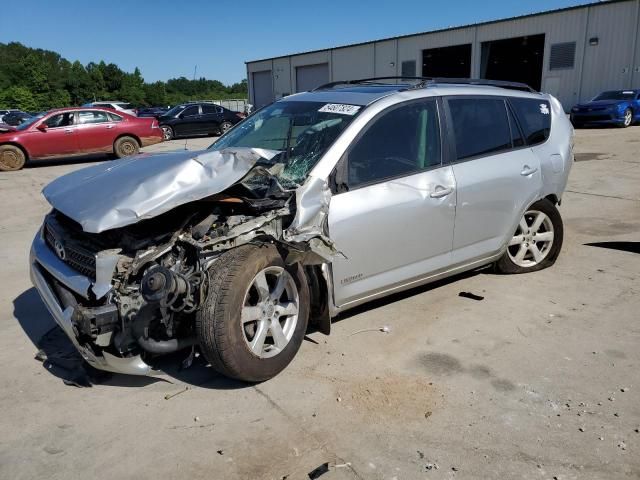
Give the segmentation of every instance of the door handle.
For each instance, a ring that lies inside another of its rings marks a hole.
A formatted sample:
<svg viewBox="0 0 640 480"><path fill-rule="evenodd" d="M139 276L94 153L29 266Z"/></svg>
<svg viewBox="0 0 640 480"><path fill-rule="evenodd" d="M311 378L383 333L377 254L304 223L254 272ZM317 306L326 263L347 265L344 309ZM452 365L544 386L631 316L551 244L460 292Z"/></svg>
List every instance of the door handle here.
<svg viewBox="0 0 640 480"><path fill-rule="evenodd" d="M522 170L520 174L523 176L528 176L534 174L539 169L535 168L532 168L527 165L524 165Z"/></svg>
<svg viewBox="0 0 640 480"><path fill-rule="evenodd" d="M449 187L445 187L441 185L437 185L432 193L430 193L430 197L433 198L441 198L446 196L452 193L453 192L453 188Z"/></svg>
<svg viewBox="0 0 640 480"><path fill-rule="evenodd" d="M73 133L73 129L65 129L65 134L71 134Z"/></svg>
<svg viewBox="0 0 640 480"><path fill-rule="evenodd" d="M107 124L106 129L110 129L114 128L114 125L108 125Z"/></svg>

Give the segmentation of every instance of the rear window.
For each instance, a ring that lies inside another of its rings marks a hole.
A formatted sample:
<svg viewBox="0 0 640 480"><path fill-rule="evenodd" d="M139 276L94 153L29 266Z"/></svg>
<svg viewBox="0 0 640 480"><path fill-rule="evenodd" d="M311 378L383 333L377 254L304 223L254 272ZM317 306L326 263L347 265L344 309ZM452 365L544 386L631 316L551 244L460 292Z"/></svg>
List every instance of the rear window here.
<svg viewBox="0 0 640 480"><path fill-rule="evenodd" d="M497 98L450 98L448 101L455 138L457 160L461 160L482 155L487 155L510 149L512 145L511 132L505 103L503 99Z"/></svg>
<svg viewBox="0 0 640 480"><path fill-rule="evenodd" d="M125 110L129 110L133 109L133 105L129 103L118 103L115 105Z"/></svg>
<svg viewBox="0 0 640 480"><path fill-rule="evenodd" d="M540 99L513 98L508 99L513 108L523 132L528 145L535 145L545 142L549 137L551 125L551 111L550 102Z"/></svg>

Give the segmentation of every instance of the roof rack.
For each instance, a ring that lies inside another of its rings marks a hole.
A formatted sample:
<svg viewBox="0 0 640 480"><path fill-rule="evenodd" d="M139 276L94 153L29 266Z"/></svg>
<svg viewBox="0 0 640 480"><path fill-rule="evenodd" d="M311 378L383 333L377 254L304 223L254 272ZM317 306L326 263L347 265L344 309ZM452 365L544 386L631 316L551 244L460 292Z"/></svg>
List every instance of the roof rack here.
<svg viewBox="0 0 640 480"><path fill-rule="evenodd" d="M377 81L384 80L420 80L424 81L429 80L429 77L405 76L386 76L384 77L378 77L366 78L354 80L347 80L331 82L320 86L312 90L313 91L328 89L341 85L354 85L366 83L381 84L385 84Z"/></svg>
<svg viewBox="0 0 640 480"><path fill-rule="evenodd" d="M525 83L496 80L468 78L430 77L404 76L389 76L387 77L376 77L353 80L338 81L325 84L314 89L313 91L328 89L341 85L374 84L384 84L379 80L420 80L417 84L411 86L410 89L424 88L434 86L440 84L456 84L482 86L489 86L501 88L525 91L535 93L539 93Z"/></svg>

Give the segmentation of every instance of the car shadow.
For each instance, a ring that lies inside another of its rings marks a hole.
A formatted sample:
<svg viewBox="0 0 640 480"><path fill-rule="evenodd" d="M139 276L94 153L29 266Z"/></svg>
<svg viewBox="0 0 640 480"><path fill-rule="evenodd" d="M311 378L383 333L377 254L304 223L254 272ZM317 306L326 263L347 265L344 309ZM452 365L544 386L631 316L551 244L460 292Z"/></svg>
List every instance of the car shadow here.
<svg viewBox="0 0 640 480"><path fill-rule="evenodd" d="M421 294L459 281L468 278L474 277L480 274L493 274L492 266L486 266L477 269L465 272L404 291L400 292L375 300L366 303L348 310L334 318L332 323L336 323L357 315L374 310L399 301L416 296Z"/></svg>
<svg viewBox="0 0 640 480"><path fill-rule="evenodd" d="M137 388L160 382L171 384L179 383L185 385L217 390L229 390L251 388L253 384L230 379L216 372L196 347L193 357L189 349L158 357L148 362L154 370L154 376L139 376L111 373L98 370L86 363L62 330L55 322L41 300L35 288L30 288L14 299L14 316L34 346L35 359L43 362L43 366L49 373L62 380L65 384L81 387L89 387L96 385ZM387 297L372 301L344 312L334 319L333 323L406 299L455 282L481 274L491 274L492 270L488 266L391 295ZM317 332L311 326L304 340L318 344L308 335ZM192 361L186 366L185 362L190 356Z"/></svg>
<svg viewBox="0 0 640 480"><path fill-rule="evenodd" d="M171 384L176 381L203 388L222 389L247 388L249 384L232 380L216 373L208 364L202 355L197 355L189 368L182 368L182 362L189 354L189 349L155 359L151 364L156 373L151 376L139 376L111 373L95 369L85 362L61 328L57 325L41 300L35 288L30 288L13 300L13 314L21 327L34 346L34 359L42 362L44 370L62 380L65 384L81 387L89 387L96 385L137 388L160 382Z"/></svg>
<svg viewBox="0 0 640 480"><path fill-rule="evenodd" d="M628 241L611 241L609 242L599 242L585 243L584 246L589 246L610 249L629 252L632 253L640 254L640 242Z"/></svg>
<svg viewBox="0 0 640 480"><path fill-rule="evenodd" d="M26 163L25 168L35 168L56 166L65 165L71 165L87 163L96 163L111 160L113 157L107 154L92 154L90 155L74 156L43 160L31 160Z"/></svg>

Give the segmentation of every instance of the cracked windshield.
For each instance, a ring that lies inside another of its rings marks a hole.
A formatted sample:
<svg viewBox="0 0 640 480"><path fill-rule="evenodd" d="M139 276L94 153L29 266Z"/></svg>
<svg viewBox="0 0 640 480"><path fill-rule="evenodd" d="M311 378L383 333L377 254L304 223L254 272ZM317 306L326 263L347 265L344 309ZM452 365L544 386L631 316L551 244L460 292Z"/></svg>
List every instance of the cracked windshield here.
<svg viewBox="0 0 640 480"><path fill-rule="evenodd" d="M210 149L217 150L235 147L247 147L274 150L278 152L266 165L270 173L277 178L284 188L294 188L303 183L308 173L340 134L360 111L362 107L353 105L329 104L322 102L305 102L291 101L272 104L247 119L212 145ZM259 181L265 177L256 176L252 181Z"/></svg>

